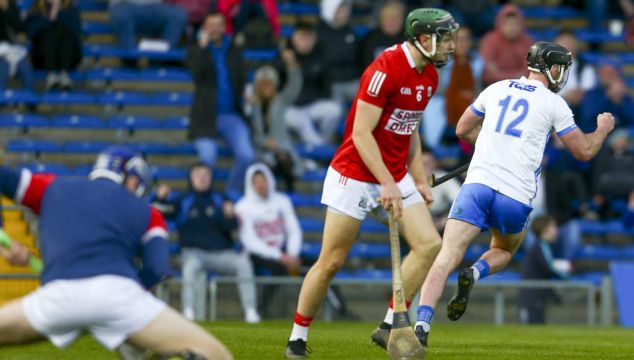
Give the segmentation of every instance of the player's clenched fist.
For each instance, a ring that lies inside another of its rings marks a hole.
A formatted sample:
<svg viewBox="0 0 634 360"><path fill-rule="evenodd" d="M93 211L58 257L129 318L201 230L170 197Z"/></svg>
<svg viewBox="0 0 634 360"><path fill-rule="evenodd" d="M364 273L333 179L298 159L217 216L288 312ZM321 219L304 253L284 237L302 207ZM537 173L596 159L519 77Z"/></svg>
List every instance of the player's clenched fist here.
<svg viewBox="0 0 634 360"><path fill-rule="evenodd" d="M395 219L400 219L402 212L402 197L400 189L397 186L395 182L391 182L385 184L381 186L380 195L380 202L383 207L387 210L393 209Z"/></svg>
<svg viewBox="0 0 634 360"><path fill-rule="evenodd" d="M615 123L614 118L612 114L607 112L606 112L599 114L597 117L597 128L598 128L606 132L606 134L611 132L614 128L615 127Z"/></svg>

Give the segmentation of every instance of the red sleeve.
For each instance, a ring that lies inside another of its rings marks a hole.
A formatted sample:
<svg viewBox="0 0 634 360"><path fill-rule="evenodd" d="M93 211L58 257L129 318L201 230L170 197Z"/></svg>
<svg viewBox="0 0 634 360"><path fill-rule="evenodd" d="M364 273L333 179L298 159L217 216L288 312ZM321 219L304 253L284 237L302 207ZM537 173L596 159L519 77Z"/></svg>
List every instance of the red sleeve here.
<svg viewBox="0 0 634 360"><path fill-rule="evenodd" d="M42 199L47 188L51 182L55 179L55 175L51 174L33 174L27 170L23 170L20 177L20 181L16 193L16 202L30 208L37 214L39 214Z"/></svg>
<svg viewBox="0 0 634 360"><path fill-rule="evenodd" d="M383 108L394 90L396 82L394 71L390 72L383 66L382 66L376 61L368 67L362 76L358 92L358 99L379 107Z"/></svg>
<svg viewBox="0 0 634 360"><path fill-rule="evenodd" d="M142 242L145 243L149 242L152 238L157 237L161 237L167 240L168 236L167 226L163 216L156 207L150 206L150 217L148 225L146 230L142 238Z"/></svg>

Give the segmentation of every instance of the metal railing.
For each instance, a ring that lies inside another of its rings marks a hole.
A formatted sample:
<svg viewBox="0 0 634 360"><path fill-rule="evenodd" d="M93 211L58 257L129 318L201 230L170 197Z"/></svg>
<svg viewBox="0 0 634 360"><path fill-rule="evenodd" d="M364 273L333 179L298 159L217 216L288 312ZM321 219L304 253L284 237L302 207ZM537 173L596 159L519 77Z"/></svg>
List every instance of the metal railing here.
<svg viewBox="0 0 634 360"><path fill-rule="evenodd" d="M604 277L601 286L595 286L592 282L584 281L538 280L506 281L482 281L478 283L478 289L490 289L494 290L493 321L496 325L503 325L505 321L504 314L506 295L504 290L509 289L532 288L541 288L567 290L584 290L586 295L586 311L587 325L591 326L596 324L597 312L596 293L600 292L601 298L600 321L601 325L608 325L612 323L612 289L610 277ZM213 321L217 320L218 297L220 284L236 284L242 281L250 281L242 278L218 276L213 278L209 282L210 301L209 308L209 320ZM296 277L254 277L253 282L257 285L289 285L300 286L304 278ZM372 280L366 279L334 279L331 285L376 285L391 286L391 281L383 279ZM324 321L332 321L332 310L326 303L324 310ZM446 286L454 286L448 282ZM199 301L197 306L201 306Z"/></svg>

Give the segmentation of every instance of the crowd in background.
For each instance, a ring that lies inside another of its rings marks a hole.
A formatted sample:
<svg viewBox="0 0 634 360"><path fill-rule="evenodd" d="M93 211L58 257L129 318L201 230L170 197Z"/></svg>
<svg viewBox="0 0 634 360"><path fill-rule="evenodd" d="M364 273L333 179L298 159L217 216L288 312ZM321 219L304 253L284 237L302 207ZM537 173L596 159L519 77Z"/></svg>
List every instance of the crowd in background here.
<svg viewBox="0 0 634 360"><path fill-rule="evenodd" d="M299 18L288 38L283 37L276 1L206 0L109 0L109 14L120 48L131 49L146 46L187 49L184 65L191 73L195 89L190 112L189 139L194 143L201 162L191 169L188 192L175 197L163 186L155 198L159 207L176 222L181 241L184 285L183 310L192 319L194 282L200 271L212 270L249 278L262 268L275 275L298 273L301 232L288 197L274 190L276 178L286 192L295 192L297 179L307 170L325 165L301 158L296 149L298 143L310 148L338 145L340 129L365 67L386 48L404 40L403 25L408 8L424 6L438 6L450 10L461 25L454 59L439 71L440 84L425 113L421 128L426 172L440 172L433 152L441 146L456 144L455 127L461 114L484 87L500 80L527 75L526 52L535 39L528 33L521 8L503 1L479 0L460 1L375 1L321 0L319 19ZM536 254L544 241L555 244L556 256L572 260L581 241L578 219L623 219L625 226L634 226L634 159L631 141L634 125L634 101L625 83L622 64L608 57L596 64L585 63L579 55L580 43L574 31L561 29L553 41L571 50L574 60L566 87L560 93L573 110L577 124L586 133L594 130L598 113L612 112L618 124L598 159L588 164L574 159L555 135L551 138L544 157L543 178L534 204L535 215L549 213L559 231L544 235L550 223L538 224L538 232L527 239L527 249L537 265L544 257ZM0 88L5 89L13 76L20 80L22 89L35 90L33 68L46 70L45 91L72 90L75 86L70 75L82 62L82 28L79 10L72 0L37 0L21 14L14 0L0 0ZM614 17L625 19L625 41L634 33L634 6L630 0L562 1L588 13L590 30L605 30L605 20ZM232 149L234 160L224 195L212 191L212 168L216 165L219 138ZM434 189L435 202L431 210L440 231L461 184L456 179ZM259 321L253 284L242 284L239 293L247 322ZM279 49L277 58L249 69L241 55L243 49ZM352 17L359 5L370 11L374 25L362 34L353 27ZM237 253L230 232L237 231L246 252ZM474 150L468 143L459 143L465 160ZM616 211L612 205L619 200L627 205ZM540 313L529 308L526 316L539 317ZM262 301L270 301L271 290ZM154 44L141 39L153 38Z"/></svg>

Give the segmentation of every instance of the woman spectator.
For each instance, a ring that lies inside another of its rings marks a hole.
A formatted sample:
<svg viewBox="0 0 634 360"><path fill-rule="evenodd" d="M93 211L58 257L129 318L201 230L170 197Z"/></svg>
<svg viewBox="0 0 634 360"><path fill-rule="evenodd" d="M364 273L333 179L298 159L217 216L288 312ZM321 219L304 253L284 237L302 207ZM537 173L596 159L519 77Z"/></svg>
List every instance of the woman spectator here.
<svg viewBox="0 0 634 360"><path fill-rule="evenodd" d="M34 86L32 68L27 55L27 51L22 45L16 45L16 37L18 33L24 31L24 25L20 17L19 11L14 0L0 0L0 90L6 89L9 77L18 73L22 81L24 90L33 90Z"/></svg>
<svg viewBox="0 0 634 360"><path fill-rule="evenodd" d="M279 76L274 67L267 65L260 68L256 71L254 85L252 129L253 127L253 139L261 160L268 164L276 175L284 180L287 191L294 192L294 179L301 174L302 170L301 162L293 147L285 120L285 113L288 106L293 103L301 91L302 83L302 73L292 50L285 50L282 54L282 59L286 65L287 79L285 87L278 93Z"/></svg>
<svg viewBox="0 0 634 360"><path fill-rule="evenodd" d="M27 34L32 43L31 56L35 68L47 70L46 86L47 90L70 90L73 84L69 72L79 65L82 55L81 30L81 22L79 10L71 0L36 0L29 10L26 22Z"/></svg>

